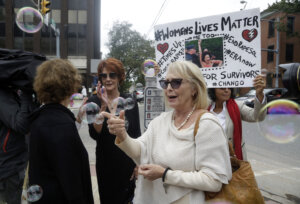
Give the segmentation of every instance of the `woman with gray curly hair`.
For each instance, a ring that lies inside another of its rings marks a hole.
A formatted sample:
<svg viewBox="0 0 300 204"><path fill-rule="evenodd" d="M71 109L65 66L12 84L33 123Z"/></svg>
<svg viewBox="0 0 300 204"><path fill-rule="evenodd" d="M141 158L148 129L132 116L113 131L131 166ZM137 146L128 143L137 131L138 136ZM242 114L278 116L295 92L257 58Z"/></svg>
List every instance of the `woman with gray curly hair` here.
<svg viewBox="0 0 300 204"><path fill-rule="evenodd" d="M86 204L94 203L93 198L90 172L88 154L81 140L76 127L74 114L67 108L72 94L78 91L81 85L81 78L76 69L68 60L56 59L42 63L37 69L37 73L34 82L34 90L36 91L38 99L43 105L31 115L31 122L32 120L29 150L29 185L39 185L43 191L43 196L35 203L75 203Z"/></svg>

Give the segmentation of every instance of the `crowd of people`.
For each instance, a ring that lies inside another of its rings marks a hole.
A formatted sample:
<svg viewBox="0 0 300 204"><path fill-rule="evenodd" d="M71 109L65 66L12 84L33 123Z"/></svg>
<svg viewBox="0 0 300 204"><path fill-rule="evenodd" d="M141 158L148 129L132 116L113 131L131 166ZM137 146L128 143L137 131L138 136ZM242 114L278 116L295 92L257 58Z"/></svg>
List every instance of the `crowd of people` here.
<svg viewBox="0 0 300 204"><path fill-rule="evenodd" d="M241 121L255 121L264 119L264 114L257 114L266 102L263 92L265 85L264 78L259 75L252 81L256 92L256 99L254 109L234 100L233 89L226 88L207 89L205 81L198 64L187 61L174 62L169 65L165 79L160 80L159 83L164 92L166 102L173 110L161 114L151 121L146 131L141 135L139 120L139 113L137 103L133 109L117 113L113 101L120 97L126 98L127 94L120 92L119 86L125 81L125 67L119 59L107 58L98 64L98 84L94 94L84 101L96 103L105 119L101 124L95 123L89 124L89 136L96 141L96 170L101 204L112 203L120 204L127 203L175 203L205 203L204 191L217 192L231 180L232 172L228 148L228 141L233 143L235 153L239 159L246 159L246 152L242 132ZM20 91L8 92L4 89L0 88L0 97L6 97L5 94L14 94L13 101L1 101L0 112L0 137L1 141L0 160L0 203L19 204L26 166L29 165L29 185L39 185L43 190L43 196L35 203L94 203L88 154L78 132L81 121L80 117L76 117L68 108L71 96L81 88L81 77L75 67L67 60L57 59L43 62L37 69L33 85L39 104L32 103L32 94ZM205 63L218 63L214 61L201 60L198 55L198 62L203 68ZM24 138L29 133L29 156L27 149L27 144ZM202 55L206 59L204 51Z"/></svg>

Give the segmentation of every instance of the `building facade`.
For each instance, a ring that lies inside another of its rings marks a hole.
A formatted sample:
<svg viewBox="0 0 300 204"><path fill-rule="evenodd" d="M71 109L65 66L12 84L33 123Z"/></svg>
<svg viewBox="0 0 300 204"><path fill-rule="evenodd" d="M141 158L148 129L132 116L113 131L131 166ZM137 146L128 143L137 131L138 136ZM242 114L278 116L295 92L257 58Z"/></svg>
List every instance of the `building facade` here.
<svg viewBox="0 0 300 204"><path fill-rule="evenodd" d="M300 63L300 53L299 55L300 47L300 13L292 14L288 14L281 12L273 12L263 11L261 14L261 29L262 65L262 69L267 69L267 87L275 87L276 67L276 58L278 58L278 64L282 64L296 62ZM279 87L283 87L282 80L281 81L283 71L280 67L278 70L279 75L278 76L279 79L278 82ZM286 31L277 32L278 21L280 21L282 28ZM277 38L279 41L279 49L277 46ZM277 48L280 52L272 52L272 50L277 50ZM299 35L295 35L296 32Z"/></svg>
<svg viewBox="0 0 300 204"><path fill-rule="evenodd" d="M40 31L33 34L23 32L23 31L18 28L15 21L16 15L20 8L27 7L32 7L37 9L37 0L0 0L0 47L10 49L19 49L46 55L49 59L58 57L70 60L84 77L84 83L87 87L91 87L92 79L90 68L90 59L100 59L100 6L101 0L47 0L52 3L49 5L50 11L47 15L48 21L48 26L45 24Z"/></svg>

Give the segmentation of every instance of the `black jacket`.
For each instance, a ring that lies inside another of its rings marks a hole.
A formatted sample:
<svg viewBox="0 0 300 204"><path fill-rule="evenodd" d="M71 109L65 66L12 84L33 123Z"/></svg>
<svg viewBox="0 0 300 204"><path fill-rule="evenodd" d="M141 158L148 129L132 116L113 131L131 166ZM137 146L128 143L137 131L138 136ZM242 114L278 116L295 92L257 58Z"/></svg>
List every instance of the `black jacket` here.
<svg viewBox="0 0 300 204"><path fill-rule="evenodd" d="M28 158L28 152L27 145L25 141L25 136L29 131L29 123L28 116L33 110L36 106L32 101L32 96L31 94L19 91L17 95L17 91L10 88L1 87L0 90L0 180L8 177L17 173L25 168Z"/></svg>
<svg viewBox="0 0 300 204"><path fill-rule="evenodd" d="M96 140L97 144L96 149L96 167L98 183L98 186L100 194L101 203L105 204L108 203L114 203L119 204L128 203L132 198L134 194L134 189L135 185L134 181L130 181L131 176L136 165L121 149L114 144L116 136L109 133L107 125L107 119L103 121L102 131L98 134L91 123L89 126L89 132L91 137ZM129 123L127 132L131 137L136 138L141 135L139 117L138 104L136 103L133 109L125 111L125 116ZM93 96L87 101L91 102L95 102L101 108L101 103L97 96ZM129 96L127 95L121 94L121 97L125 98ZM108 107L105 111L109 112Z"/></svg>
<svg viewBox="0 0 300 204"><path fill-rule="evenodd" d="M29 150L29 184L31 185L35 184L41 186L43 191L43 195L41 199L34 203L79 204L87 204L94 203L93 198L90 172L88 154L81 140L76 127L74 114L67 108L59 104L46 104L32 114L31 118L32 120Z"/></svg>

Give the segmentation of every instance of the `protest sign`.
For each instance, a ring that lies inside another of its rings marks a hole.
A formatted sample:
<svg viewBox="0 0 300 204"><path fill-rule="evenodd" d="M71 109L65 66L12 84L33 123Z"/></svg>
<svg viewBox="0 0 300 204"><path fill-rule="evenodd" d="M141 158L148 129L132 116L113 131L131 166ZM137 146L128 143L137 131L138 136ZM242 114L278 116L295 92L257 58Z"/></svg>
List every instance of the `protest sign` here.
<svg viewBox="0 0 300 204"><path fill-rule="evenodd" d="M232 13L195 19L181 21L155 26L155 42L156 60L161 69L158 75L158 80L165 77L168 65L173 62L179 60L184 60L191 61L197 65L201 70L207 84L208 88L227 87L252 87L254 78L260 73L261 66L260 14L259 9L252 9Z"/></svg>

